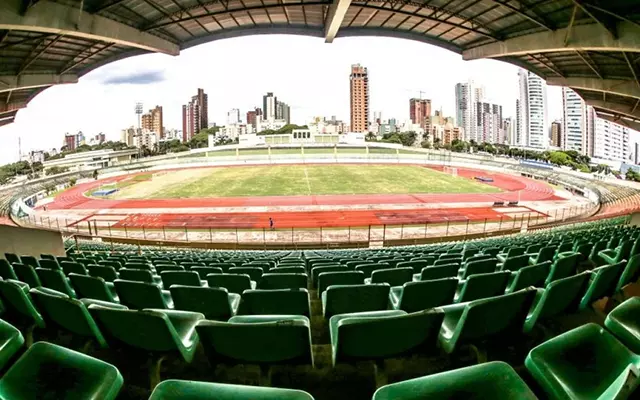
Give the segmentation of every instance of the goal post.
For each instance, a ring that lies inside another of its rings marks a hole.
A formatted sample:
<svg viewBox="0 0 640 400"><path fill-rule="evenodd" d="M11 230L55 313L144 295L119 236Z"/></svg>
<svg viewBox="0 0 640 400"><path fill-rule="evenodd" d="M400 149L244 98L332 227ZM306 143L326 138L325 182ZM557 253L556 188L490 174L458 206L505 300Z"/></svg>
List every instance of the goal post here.
<svg viewBox="0 0 640 400"><path fill-rule="evenodd" d="M444 166L443 168L443 172L449 174L453 176L457 176L458 174L457 168L455 167Z"/></svg>

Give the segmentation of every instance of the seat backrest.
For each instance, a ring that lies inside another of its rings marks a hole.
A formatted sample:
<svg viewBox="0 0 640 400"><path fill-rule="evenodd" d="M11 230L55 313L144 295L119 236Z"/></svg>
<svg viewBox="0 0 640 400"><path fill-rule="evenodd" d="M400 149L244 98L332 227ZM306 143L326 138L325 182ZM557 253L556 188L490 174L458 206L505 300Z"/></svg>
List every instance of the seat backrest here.
<svg viewBox="0 0 640 400"><path fill-rule="evenodd" d="M606 297L612 297L615 293L617 285L623 272L623 269L627 263L623 260L615 264L599 267L592 270L592 274L591 281L588 286L586 294L584 296L582 305L586 307L599 299Z"/></svg>
<svg viewBox="0 0 640 400"><path fill-rule="evenodd" d="M545 246L539 251L535 261L536 261L537 264L548 261L552 261L554 256L555 256L556 251L556 247L554 246Z"/></svg>
<svg viewBox="0 0 640 400"><path fill-rule="evenodd" d="M233 315L229 302L228 293L227 289L218 287L197 287L182 285L172 285L170 289L171 295L176 309L202 313L206 319L217 320L226 320Z"/></svg>
<svg viewBox="0 0 640 400"><path fill-rule="evenodd" d="M229 322L201 321L195 327L203 347L211 360L225 359L243 363L249 363L268 364L284 362L290 363L296 362L314 365L311 347L310 321L304 316L251 316L247 317L232 317Z"/></svg>
<svg viewBox="0 0 640 400"><path fill-rule="evenodd" d="M579 253L572 253L560 257L555 260L551 267L549 275L547 279L547 284L555 280L564 278L575 274L576 270L576 264L578 259Z"/></svg>
<svg viewBox="0 0 640 400"><path fill-rule="evenodd" d="M22 282L9 280L0 280L0 296L2 299L5 306L15 313L23 317L27 318L32 322L41 327L44 327L44 321L34 305L28 292L28 288L24 287Z"/></svg>
<svg viewBox="0 0 640 400"><path fill-rule="evenodd" d="M459 268L461 264L461 258L453 259L449 258L445 258L447 259L439 259L434 262L433 266L440 266L456 264Z"/></svg>
<svg viewBox="0 0 640 400"><path fill-rule="evenodd" d="M516 271L529 265L529 256L525 254L521 254L523 255L514 256L507 259L504 261L502 268L503 271Z"/></svg>
<svg viewBox="0 0 640 400"><path fill-rule="evenodd" d="M259 282L264 272L262 268L256 267L233 267L228 270L228 273L233 274L245 274L249 276L252 281ZM222 273L222 271L219 272ZM214 272L209 272L212 273Z"/></svg>
<svg viewBox="0 0 640 400"><path fill-rule="evenodd" d="M640 254L635 254L631 258L627 263L616 287L616 291L622 290L622 288L628 284L637 280L637 277L640 270Z"/></svg>
<svg viewBox="0 0 640 400"><path fill-rule="evenodd" d="M322 296L326 296L326 303L324 313L326 319L333 315L347 313L386 310L388 305L390 286L387 284L370 284L366 285L350 285L346 286L340 285L331 285Z"/></svg>
<svg viewBox="0 0 640 400"><path fill-rule="evenodd" d="M306 270L305 267L299 266L288 266L282 267L278 266L278 267L271 269L270 272L275 273L291 273L306 274Z"/></svg>
<svg viewBox="0 0 640 400"><path fill-rule="evenodd" d="M116 279L118 279L118 275L114 267L106 266L91 265L87 268L89 268L89 275L93 277L99 277L103 279L108 282L112 282ZM70 276L72 273L67 274ZM75 275L80 275L79 273Z"/></svg>
<svg viewBox="0 0 640 400"><path fill-rule="evenodd" d="M430 265L429 261L423 260L425 261L407 261L399 262L396 266L396 268L405 268L407 267L412 268L414 273L420 273L421 270L426 267Z"/></svg>
<svg viewBox="0 0 640 400"><path fill-rule="evenodd" d="M13 268L8 261L4 259L0 259L0 277L5 280L8 279L18 280L18 278L15 273Z"/></svg>
<svg viewBox="0 0 640 400"><path fill-rule="evenodd" d="M524 321L527 316L536 293L535 289L531 288L508 294L473 301L468 303L460 319L464 323L459 333L458 340L463 342L468 340L487 337L510 332L519 334L523 328Z"/></svg>
<svg viewBox="0 0 640 400"><path fill-rule="evenodd" d="M55 270L61 270L60 266L56 260L48 259L41 259L39 262L41 268L45 268Z"/></svg>
<svg viewBox="0 0 640 400"><path fill-rule="evenodd" d="M462 302L471 301L483 298L491 297L500 295L504 293L509 279L512 274L508 271L497 272L471 275L466 281L456 302Z"/></svg>
<svg viewBox="0 0 640 400"><path fill-rule="evenodd" d="M32 266L33 268L37 268L40 266L39 263L39 262L36 257L24 255L20 257L21 259L21 263L25 265Z"/></svg>
<svg viewBox="0 0 640 400"><path fill-rule="evenodd" d="M208 266L213 267L217 267L222 269L223 273L229 272L228 271L229 269L236 266L235 264L227 262L223 263L217 262L211 262L213 263L209 263Z"/></svg>
<svg viewBox="0 0 640 400"><path fill-rule="evenodd" d="M165 271L160 274L162 281L164 289L167 290L174 284L199 287L202 286L198 273L194 271Z"/></svg>
<svg viewBox="0 0 640 400"><path fill-rule="evenodd" d="M17 263L21 263L21 260L19 256L13 253L4 253L5 257L5 258L10 264Z"/></svg>
<svg viewBox="0 0 640 400"><path fill-rule="evenodd" d="M600 251L606 249L607 247L607 240L598 240L593 246L589 257L592 261L597 256Z"/></svg>
<svg viewBox="0 0 640 400"><path fill-rule="evenodd" d="M588 270L580 274L556 280L547 285L542 296L538 302L533 312L537 319L549 317L566 312L577 310L581 299L585 292L591 275Z"/></svg>
<svg viewBox="0 0 640 400"><path fill-rule="evenodd" d="M387 283L391 286L402 286L404 283L412 281L413 275L413 268L408 267L406 268L394 268L374 271L371 276L371 283Z"/></svg>
<svg viewBox="0 0 640 400"><path fill-rule="evenodd" d="M388 264L372 263L362 263L357 265L356 264L355 270L363 272L365 274L365 278L367 278L371 277L372 272L378 270L389 268Z"/></svg>
<svg viewBox="0 0 640 400"><path fill-rule="evenodd" d="M152 271L152 269L151 265L145 262L126 262L124 266L124 268L130 269L134 269Z"/></svg>
<svg viewBox="0 0 640 400"><path fill-rule="evenodd" d="M69 278L78 298L86 298L100 300L110 302L115 302L115 299L106 285L105 280L100 277L96 277L72 273L67 277Z"/></svg>
<svg viewBox="0 0 640 400"><path fill-rule="evenodd" d="M238 314L243 315L303 315L308 317L310 314L310 301L307 289L286 289L266 290L258 289L256 290L246 290L242 295L242 300Z"/></svg>
<svg viewBox="0 0 640 400"><path fill-rule="evenodd" d="M121 303L133 309L138 309L151 308L162 309L167 308L160 289L157 285L150 283L118 279L114 281L115 288Z"/></svg>
<svg viewBox="0 0 640 400"><path fill-rule="evenodd" d="M507 257L507 259L518 256L522 255L525 253L526 249L525 247L521 247L517 246L519 247L510 247L506 255Z"/></svg>
<svg viewBox="0 0 640 400"><path fill-rule="evenodd" d="M329 286L334 285L359 285L364 284L365 274L361 271L340 271L336 272L323 272L318 275L318 292L320 296Z"/></svg>
<svg viewBox="0 0 640 400"><path fill-rule="evenodd" d="M153 283L153 277L151 271L147 270L137 269L130 269L125 267L119 271L119 278L125 280L141 282L149 283Z"/></svg>
<svg viewBox="0 0 640 400"><path fill-rule="evenodd" d="M87 271L86 267L82 263L76 262L63 261L60 264L65 275L72 273L87 275Z"/></svg>
<svg viewBox="0 0 640 400"><path fill-rule="evenodd" d="M323 272L344 272L349 271L348 267L344 266L335 266L337 265L330 266L326 266L322 265L324 266L312 267L311 271L312 287L317 287L318 278L319 274Z"/></svg>
<svg viewBox="0 0 640 400"><path fill-rule="evenodd" d="M30 288L41 286L41 283L37 274L34 267L25 264L17 263L12 265L15 273L19 280L23 282L28 284Z"/></svg>
<svg viewBox="0 0 640 400"><path fill-rule="evenodd" d="M621 261L625 259L629 259L630 254L632 248L634 244L633 240L626 240L620 244L620 247L617 254L616 259L617 262Z"/></svg>
<svg viewBox="0 0 640 400"><path fill-rule="evenodd" d="M439 332L444 316L444 310L436 308L413 313L390 316L369 316L367 312L362 316L358 316L360 313L336 315L331 318L330 324L332 333L332 342L334 349L334 362L363 359L377 359L390 357L418 350L432 350L436 348ZM381 310L382 315L390 312Z"/></svg>
<svg viewBox="0 0 640 400"><path fill-rule="evenodd" d="M106 266L113 267L116 271L122 268L122 264L120 261L116 260L101 260L96 264Z"/></svg>
<svg viewBox="0 0 640 400"><path fill-rule="evenodd" d="M430 280L439 279L458 276L459 264L449 264L436 267L431 267L423 268L420 275L420 280Z"/></svg>
<svg viewBox="0 0 640 400"><path fill-rule="evenodd" d="M36 271L41 282L44 287L52 289L65 294L70 297L75 297L75 294L62 272L63 271L57 270L53 270L45 268L36 268Z"/></svg>
<svg viewBox="0 0 640 400"><path fill-rule="evenodd" d="M462 278L465 278L473 274L491 273L495 271L497 264L497 259L493 258L488 258L490 259L485 259L476 261L472 261L467 263L466 264Z"/></svg>
<svg viewBox="0 0 640 400"><path fill-rule="evenodd" d="M550 260L545 262L522 268L516 273L513 281L510 287L510 291L513 292L532 286L541 288L544 287L545 280L549 274L551 264Z"/></svg>
<svg viewBox="0 0 640 400"><path fill-rule="evenodd" d="M209 287L222 287L227 289L230 293L234 293L241 294L244 290L251 289L251 281L249 275L243 274L225 274L227 273L219 274L215 273L213 274L208 274L206 278Z"/></svg>
<svg viewBox="0 0 640 400"><path fill-rule="evenodd" d="M156 273L161 275L163 273L161 272L170 271L185 271L185 267L181 266L173 265L155 265Z"/></svg>
<svg viewBox="0 0 640 400"><path fill-rule="evenodd" d="M453 303L454 297L458 284L458 278L449 277L440 279L414 282L408 282L403 285L403 290L399 308L407 312L415 312Z"/></svg>
<svg viewBox="0 0 640 400"><path fill-rule="evenodd" d="M308 279L307 275L302 273L270 273L264 273L258 286L260 289L284 289L307 288L308 282L307 284Z"/></svg>

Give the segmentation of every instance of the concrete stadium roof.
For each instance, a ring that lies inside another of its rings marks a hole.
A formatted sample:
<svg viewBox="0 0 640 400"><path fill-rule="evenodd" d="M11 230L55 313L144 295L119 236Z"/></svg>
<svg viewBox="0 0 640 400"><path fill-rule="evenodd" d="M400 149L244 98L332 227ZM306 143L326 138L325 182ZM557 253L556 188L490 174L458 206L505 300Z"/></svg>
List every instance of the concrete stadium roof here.
<svg viewBox="0 0 640 400"><path fill-rule="evenodd" d="M385 36L414 40L442 47L458 53L466 60L493 58L526 68L546 79L549 84L573 87L600 114L611 120L634 127L640 126L640 0L285 0L1 0L0 5L0 126L13 122L17 111L25 107L33 97L51 85L75 83L79 77L98 67L119 59L150 52L178 55L182 49L219 39L258 34L293 34L320 37L331 43L335 38L359 36Z"/></svg>

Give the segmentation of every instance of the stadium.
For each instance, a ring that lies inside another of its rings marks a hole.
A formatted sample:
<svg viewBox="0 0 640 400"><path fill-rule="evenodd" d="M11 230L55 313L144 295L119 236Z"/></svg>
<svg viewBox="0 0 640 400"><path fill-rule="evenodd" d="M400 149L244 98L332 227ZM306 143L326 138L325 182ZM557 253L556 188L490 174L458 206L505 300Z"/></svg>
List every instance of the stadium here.
<svg viewBox="0 0 640 400"><path fill-rule="evenodd" d="M8 399L399 399L624 399L637 397L640 344L637 320L640 314L640 187L632 182L514 157L414 148L382 143L348 144L310 143L303 145L250 146L237 144L123 161L36 178L0 188L0 370L0 397ZM100 65L145 52L172 53L208 41L252 34L289 33L323 37L327 42L346 36L390 36L439 45L462 54L465 59L496 58L522 66L574 89L604 117L637 127L638 14L636 2L538 1L356 2L227 2L140 0L88 1L10 0L0 5L0 59L15 75L0 81L0 124L11 123L19 111L46 86L71 82ZM38 52L19 47L39 37ZM61 56L71 48L80 49L70 60Z"/></svg>

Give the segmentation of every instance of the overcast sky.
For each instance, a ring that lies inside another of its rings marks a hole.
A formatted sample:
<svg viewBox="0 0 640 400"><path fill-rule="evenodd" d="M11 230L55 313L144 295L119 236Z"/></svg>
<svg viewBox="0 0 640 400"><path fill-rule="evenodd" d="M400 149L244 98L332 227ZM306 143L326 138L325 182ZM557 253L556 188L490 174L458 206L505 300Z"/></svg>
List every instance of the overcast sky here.
<svg viewBox="0 0 640 400"><path fill-rule="evenodd" d="M360 63L367 67L369 72L371 112L381 111L384 119L391 117L404 120L409 118L409 98L421 96L431 99L434 109L442 108L445 114L454 116L454 85L472 78L485 86L488 100L503 106L503 116L515 116L515 101L518 96L517 66L491 60L463 61L459 55L437 47L407 40L384 38L339 38L332 44L325 44L322 39L296 36L273 35L236 38L209 43L185 50L177 57L155 54L134 57L110 64L82 77L78 84L58 86L46 90L18 113L16 123L0 128L0 164L16 161L18 157L18 138L21 137L22 151L60 147L65 133L82 130L87 138L103 131L109 140L119 140L121 129L137 124L134 110L135 102L143 102L145 111L157 105L163 106L165 128L181 128L181 107L201 87L208 93L209 121L225 125L227 111L238 107L244 120L247 110L262 103L262 95L269 91L291 106L292 122L302 124L317 116L335 116L347 122L349 118L349 73L351 64ZM561 88L549 87L548 92L549 122L562 117Z"/></svg>

